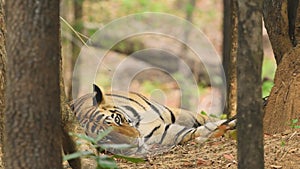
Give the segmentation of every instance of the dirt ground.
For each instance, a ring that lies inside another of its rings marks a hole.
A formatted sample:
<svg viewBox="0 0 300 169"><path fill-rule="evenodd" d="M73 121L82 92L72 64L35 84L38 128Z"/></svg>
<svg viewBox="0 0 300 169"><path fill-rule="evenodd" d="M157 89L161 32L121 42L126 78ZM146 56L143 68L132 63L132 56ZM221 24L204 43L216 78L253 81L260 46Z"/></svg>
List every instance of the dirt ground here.
<svg viewBox="0 0 300 169"><path fill-rule="evenodd" d="M147 162L137 164L120 160L117 160L119 168L124 169L173 169L197 168L206 169L237 169L236 141L224 137L222 138L215 138L201 144L198 144L194 142L189 142L189 144L178 146L166 153L148 158ZM293 131L288 131L280 134L272 135L265 135L264 139L265 161L265 169L300 169L300 146L299 142L300 138L300 130L295 130ZM92 161L84 160L84 169L94 169L96 168ZM71 169L65 162L63 167L66 169ZM0 159L0 169L2 169L1 163L1 157Z"/></svg>
<svg viewBox="0 0 300 169"><path fill-rule="evenodd" d="M224 168L233 169L237 168L237 150L236 148L237 144L235 140L231 140L226 138L216 138L201 144L201 145L191 142L186 145L178 146L169 152L155 157L149 158L147 162L143 163L135 164L127 162L120 162L119 165L120 168L129 169L133 168L142 169L146 168L161 169L197 168L206 169L210 169L214 168L217 169ZM265 146L264 144L265 152L265 168L272 169L300 169L300 146L299 142L300 138L300 130L297 131L288 131L284 133L280 134L272 135L265 135Z"/></svg>

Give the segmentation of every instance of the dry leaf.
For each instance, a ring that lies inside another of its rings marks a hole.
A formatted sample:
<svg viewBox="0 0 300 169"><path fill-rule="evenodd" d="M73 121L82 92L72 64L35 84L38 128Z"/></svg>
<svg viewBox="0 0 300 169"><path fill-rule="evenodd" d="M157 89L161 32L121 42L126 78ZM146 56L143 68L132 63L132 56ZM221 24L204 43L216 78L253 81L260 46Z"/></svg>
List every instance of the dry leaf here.
<svg viewBox="0 0 300 169"><path fill-rule="evenodd" d="M234 156L231 154L225 154L223 155L225 159L232 161L234 160Z"/></svg>
<svg viewBox="0 0 300 169"><path fill-rule="evenodd" d="M197 163L198 166L207 166L211 165L211 161L202 159L203 158L198 158Z"/></svg>

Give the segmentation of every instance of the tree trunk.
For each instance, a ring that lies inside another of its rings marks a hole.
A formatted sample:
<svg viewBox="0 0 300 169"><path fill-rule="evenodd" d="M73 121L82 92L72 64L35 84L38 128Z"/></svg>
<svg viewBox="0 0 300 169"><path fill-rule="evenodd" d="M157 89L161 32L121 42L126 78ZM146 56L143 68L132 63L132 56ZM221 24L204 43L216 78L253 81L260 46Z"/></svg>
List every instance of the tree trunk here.
<svg viewBox="0 0 300 169"><path fill-rule="evenodd" d="M68 92L73 90L71 89L72 77L72 68L73 70L72 59L73 55L72 54L72 38L73 40L72 34L72 30L63 22L62 21L61 28L61 40L62 46L61 50L62 60L63 66L62 64L63 70L64 84L66 93L66 97L70 99L72 95L69 96ZM73 0L62 0L60 6L60 16L63 18L67 21L72 21L73 19L73 4L74 4Z"/></svg>
<svg viewBox="0 0 300 169"><path fill-rule="evenodd" d="M264 124L264 128L266 133L270 133L271 134L275 133L282 132L288 129L291 129L290 125L292 119L299 119L300 115L300 89L299 91L300 83L300 46L298 45L291 51L283 56L281 62L278 66L275 75L274 86L271 91L265 111Z"/></svg>
<svg viewBox="0 0 300 169"><path fill-rule="evenodd" d="M225 0L223 1L224 7L223 30L223 67L225 72L227 91L226 95L224 99L226 102L224 112L228 117L232 117L236 115L237 93L237 86L236 82L237 76L236 68L237 42L238 29L237 28L238 24L237 11L238 13L237 4L238 6L237 0Z"/></svg>
<svg viewBox="0 0 300 169"><path fill-rule="evenodd" d="M69 107L69 102L72 98L72 81L75 81L77 84L78 78L76 77L72 79L73 68L75 64L80 48L78 47L78 42L81 43L77 39L73 33L71 33L71 39L66 39L68 40L64 47L65 53L66 54L62 55L66 57L60 60L60 80L61 102L62 124L62 143L63 151L65 155L73 153L77 151L76 140L78 138L69 135L69 133L84 133L80 127L74 115L71 111ZM82 16L82 5L83 1L80 0L70 1L67 0L62 2L61 15L67 20L79 20L79 23ZM81 169L81 160L79 159L68 160L70 166L74 169ZM75 22L74 26L75 30L80 31ZM63 66L64 68L65 73L63 73ZM75 40L77 43L71 42ZM78 90L79 89L74 89L74 90ZM75 92L75 96L77 92ZM68 34L69 32L65 33ZM66 29L69 30L69 28Z"/></svg>
<svg viewBox="0 0 300 169"><path fill-rule="evenodd" d="M299 29L300 21L300 10L298 0L292 1L279 1L265 0L263 10L265 26L268 32L277 63L278 66L276 72L274 82L274 86L271 91L265 110L264 127L265 132L271 134L282 132L290 128L291 120L300 117L300 103L299 99L300 95L299 89L300 81L299 72L300 68L299 53L300 55L299 39L300 33Z"/></svg>
<svg viewBox="0 0 300 169"><path fill-rule="evenodd" d="M83 32L83 25L82 16L83 10L82 6L83 4L83 0L74 0L73 5L74 3L74 19L73 28L77 31L81 33ZM70 71L73 72L74 67L76 63L77 59L81 49L80 45L81 43L75 33L73 31L72 36L72 40L71 44L72 52L70 67ZM71 76L69 84L67 88L67 98L70 100L72 100L72 98L76 98L78 97L79 87L80 80L78 76L72 76L72 73ZM73 89L73 83L75 84Z"/></svg>
<svg viewBox="0 0 300 169"><path fill-rule="evenodd" d="M5 100L4 93L6 82L5 76L6 64L6 59L5 40L5 33L6 33L4 17L4 13L2 1L0 1L0 168L4 168L3 153L3 130L4 132L3 125L3 120L5 104Z"/></svg>
<svg viewBox="0 0 300 169"><path fill-rule="evenodd" d="M237 112L238 149L238 168L245 169L263 169L264 167L263 135L263 128L262 124L263 118L262 107L261 74L262 62L263 58L262 39L262 0L239 0L238 5L239 10L238 17L238 36L237 71L237 88L238 96Z"/></svg>
<svg viewBox="0 0 300 169"><path fill-rule="evenodd" d="M184 30L183 42L185 42L186 43L182 43L180 52L179 53L179 57L177 60L178 68L178 72L182 77L183 78L179 80L179 84L185 84L190 75L189 70L185 69L186 63L182 62L186 56L186 54L189 50L187 46L185 45L188 43L190 35L191 35L191 30L189 26L185 25L184 24L183 32ZM194 104L190 102L193 99L188 92L189 91L182 90L182 93L180 101L181 108L190 110ZM186 3L185 4L185 11L186 13L185 20L191 23L193 22L193 14L195 7L196 3L195 0L190 0ZM193 76L195 77L197 82L199 81L198 76ZM168 60L166 59L166 61L170 61ZM161 60L163 59L158 59ZM186 59L189 60L191 59ZM165 64L168 65L170 64Z"/></svg>
<svg viewBox="0 0 300 169"><path fill-rule="evenodd" d="M9 55L7 65L7 80L6 101L7 105L5 113L5 124L4 141L6 168L62 168L61 143L60 97L59 80L59 62L60 58L59 25L59 1L55 0L42 1L40 0L30 0L26 1L20 0L7 1L7 17L6 24L9 31L7 35L7 55Z"/></svg>
<svg viewBox="0 0 300 169"><path fill-rule="evenodd" d="M64 83L62 69L62 58L60 61L60 93L61 91L60 99L61 103L60 108L61 108L62 132L62 144L63 150L65 155L77 152L76 142L76 138L73 137L69 135L70 131L72 133L77 133L78 131L82 133L85 133L82 131L80 131L79 123L78 123L74 114L75 113L72 113L68 103L70 103L69 102L66 96ZM68 161L70 166L74 169L81 169L81 160L79 159L74 159L69 161Z"/></svg>
<svg viewBox="0 0 300 169"><path fill-rule="evenodd" d="M282 1L264 0L263 7L263 14L265 26L267 30L269 37L273 50L277 64L279 64L281 60L283 55L289 51L292 47L293 46L291 42L289 36L289 32L288 30L289 28L287 10L287 1Z"/></svg>

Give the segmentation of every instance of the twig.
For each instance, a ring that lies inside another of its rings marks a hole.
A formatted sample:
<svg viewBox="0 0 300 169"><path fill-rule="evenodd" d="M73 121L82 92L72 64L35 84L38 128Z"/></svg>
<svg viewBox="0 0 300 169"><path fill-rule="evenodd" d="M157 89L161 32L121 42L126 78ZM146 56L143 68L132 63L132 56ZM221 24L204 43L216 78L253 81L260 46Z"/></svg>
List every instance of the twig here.
<svg viewBox="0 0 300 169"><path fill-rule="evenodd" d="M60 16L60 19L71 29L80 40L84 45L88 47L88 46L82 38L78 32L78 31L75 30L64 18Z"/></svg>
<svg viewBox="0 0 300 169"><path fill-rule="evenodd" d="M60 19L71 29L82 43L89 49L91 48L87 45L87 43L81 38L83 37L87 39L90 39L85 35L84 35L81 33L80 33L73 28L64 18L60 16ZM105 68L109 71L111 71L111 69L103 63L102 63Z"/></svg>
<svg viewBox="0 0 300 169"><path fill-rule="evenodd" d="M286 140L289 140L296 135L297 131L296 131Z"/></svg>

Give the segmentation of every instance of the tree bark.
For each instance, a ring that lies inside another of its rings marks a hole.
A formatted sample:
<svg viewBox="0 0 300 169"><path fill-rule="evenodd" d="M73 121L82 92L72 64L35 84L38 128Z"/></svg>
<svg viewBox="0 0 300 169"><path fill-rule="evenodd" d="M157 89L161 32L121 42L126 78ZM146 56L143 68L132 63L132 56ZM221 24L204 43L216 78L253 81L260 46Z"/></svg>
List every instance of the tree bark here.
<svg viewBox="0 0 300 169"><path fill-rule="evenodd" d="M238 28L237 30L238 22L237 13L238 11L237 6L238 4L236 0L225 0L223 1L224 7L223 30L223 67L225 72L227 91L226 95L224 99L226 102L224 112L228 117L232 117L236 115L237 93L237 86L236 82L237 76L236 68L237 42Z"/></svg>
<svg viewBox="0 0 300 169"><path fill-rule="evenodd" d="M59 38L59 0L53 0L44 1L38 0L30 0L26 1L20 0L7 1L7 20L6 20L8 32L7 35L7 55L9 55L7 65L7 79L6 100L7 105L4 118L5 128L4 137L6 168L62 168L61 141L60 99L59 78L60 45Z"/></svg>
<svg viewBox="0 0 300 169"><path fill-rule="evenodd" d="M297 9L295 21L294 26L295 24L294 34L296 43L300 42L300 14L299 1L297 5ZM297 0L298 2L299 0Z"/></svg>
<svg viewBox="0 0 300 169"><path fill-rule="evenodd" d="M5 98L4 94L6 82L5 76L6 68L6 59L5 40L5 35L6 31L4 17L4 11L2 1L0 1L0 168L4 168L3 151L3 135L4 127L3 122L5 103Z"/></svg>
<svg viewBox="0 0 300 169"><path fill-rule="evenodd" d="M237 71L237 86L238 96L237 112L238 149L238 168L245 169L263 169L264 167L263 135L263 128L262 124L263 118L262 107L261 74L262 62L263 58L262 41L262 0L240 0L238 3L239 12L238 17L238 36Z"/></svg>
<svg viewBox="0 0 300 169"><path fill-rule="evenodd" d="M299 90L300 80L299 75L300 63L299 58L300 50L299 45L300 35L299 31L300 19L300 9L298 0L292 1L290 0L280 1L264 0L264 16L265 26L268 32L273 50L278 66L275 74L274 85L272 89L265 109L264 124L264 132L271 134L282 132L288 129L291 129L290 124L292 119L300 118L300 104L299 99L300 95Z"/></svg>
<svg viewBox="0 0 300 169"><path fill-rule="evenodd" d="M69 106L69 102L66 96L64 83L62 69L62 58L60 61L60 94L61 92L60 98L60 102L62 126L61 125L62 133L62 147L65 155L77 152L76 140L77 139L69 135L70 132L75 133L79 132L84 133L81 128L80 128L75 116L71 111L70 107ZM81 169L81 160L79 159L68 160L70 166L74 169Z"/></svg>
<svg viewBox="0 0 300 169"><path fill-rule="evenodd" d="M299 91L300 83L300 46L298 45L291 51L283 56L281 63L278 65L275 76L274 85L271 91L265 111L264 124L264 128L266 133L272 134L284 131L288 129L291 129L290 125L292 119L299 119L300 115L300 89Z"/></svg>
<svg viewBox="0 0 300 169"><path fill-rule="evenodd" d="M277 65L279 64L281 60L283 55L292 49L293 45L291 41L290 42L289 31L288 10L288 5L287 0L282 1L280 0L272 1L274 0L264 0L263 3L263 16L266 29L268 33L275 57Z"/></svg>
<svg viewBox="0 0 300 169"><path fill-rule="evenodd" d="M288 31L290 39L290 40L294 47L297 43L297 39L295 37L295 23L297 16L297 10L299 2L299 0L288 0L288 9L287 7L288 12L289 32Z"/></svg>
<svg viewBox="0 0 300 169"><path fill-rule="evenodd" d="M78 151L76 143L76 138L68 134L71 133L84 133L84 131L80 128L76 118L72 112L69 106L69 102L72 98L72 81L78 83L78 77L72 77L73 68L75 64L78 55L80 51L78 44L80 43L72 32L71 35L71 43L66 43L64 50L67 50L63 56L66 58L61 59L60 64L60 83L61 97L60 95L61 102L62 124L62 143L63 151L65 155L73 153ZM82 27L82 23L81 23L80 19L82 19L82 5L83 1L79 0L73 1L62 1L61 15L67 20L75 20L75 23L73 25L75 29L80 32L78 29ZM81 159L74 159L68 161L68 162L72 169L81 169ZM65 73L63 73L63 66L65 69ZM75 97L77 92L75 88ZM79 22L77 26L77 22Z"/></svg>
<svg viewBox="0 0 300 169"><path fill-rule="evenodd" d="M82 5L83 7L83 0L74 0L73 4L74 8L74 19L73 28L77 31L82 33L83 31L83 23L82 18L83 10ZM72 40L71 44L72 52L70 67L70 71L73 72L74 67L78 58L81 48L79 44L81 44L81 43L75 33L72 33ZM67 98L70 100L72 100L72 98L77 98L78 96L79 89L78 89L80 81L79 77L75 76L72 76L72 74L71 74L71 78L69 78L70 81L67 87ZM73 88L73 83L75 84L74 87L76 86L78 88Z"/></svg>

